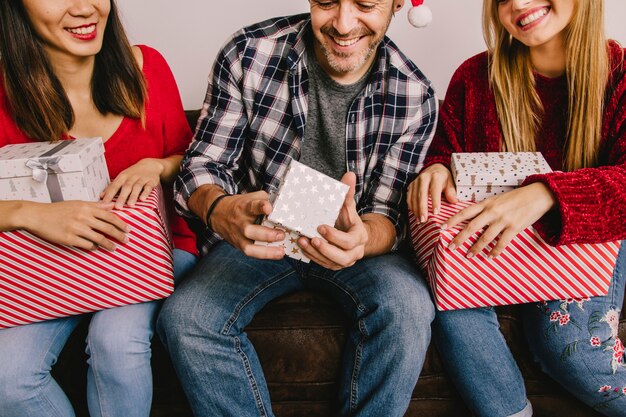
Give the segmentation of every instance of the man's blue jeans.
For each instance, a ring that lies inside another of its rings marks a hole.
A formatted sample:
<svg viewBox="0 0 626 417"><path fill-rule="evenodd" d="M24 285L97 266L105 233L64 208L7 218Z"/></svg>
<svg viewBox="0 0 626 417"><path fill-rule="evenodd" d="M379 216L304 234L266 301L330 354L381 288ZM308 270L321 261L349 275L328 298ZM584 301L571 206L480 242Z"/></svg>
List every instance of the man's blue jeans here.
<svg viewBox="0 0 626 417"><path fill-rule="evenodd" d="M161 302L154 301L104 310L93 313L89 327L86 350L89 356L87 378L87 399L90 415L94 417L149 417L152 399L152 375L150 363L152 338L156 313ZM41 322L0 330L0 417L71 417L75 415L73 408L65 394L49 373L70 335L86 315L82 315ZM181 278L195 263L196 257L188 252L174 249L174 278ZM77 379L78 383L83 383L83 379Z"/></svg>
<svg viewBox="0 0 626 417"><path fill-rule="evenodd" d="M607 296L582 299L574 299L522 305L525 335L532 354L543 370L577 398L606 416L626 417L626 369L623 343L618 336L619 317L624 297L626 265L626 245L622 244L609 291ZM475 414L482 417L530 416L532 411L527 402L523 378L500 331L495 311L491 308L472 309L438 312L433 328L434 337L445 364L466 403Z"/></svg>
<svg viewBox="0 0 626 417"><path fill-rule="evenodd" d="M248 257L227 243L221 242L216 245L165 303L158 319L157 329L172 358L174 365L195 415L199 417L273 416L266 382L256 353L244 330L259 310L273 299L306 287L326 292L341 306L351 323L344 352L339 394L340 416L402 416L407 409L412 391L419 375L430 339L430 327L434 312L427 286L412 263L400 255L390 254L361 260L353 266L337 272L323 268L314 263L307 264L288 258L278 261L260 260Z"/></svg>

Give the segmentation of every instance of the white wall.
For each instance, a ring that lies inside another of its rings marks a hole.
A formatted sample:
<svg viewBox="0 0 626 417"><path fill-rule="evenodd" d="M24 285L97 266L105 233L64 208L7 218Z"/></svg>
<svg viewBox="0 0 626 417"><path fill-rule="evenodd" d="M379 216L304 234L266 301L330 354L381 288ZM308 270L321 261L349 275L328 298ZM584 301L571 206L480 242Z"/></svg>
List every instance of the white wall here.
<svg viewBox="0 0 626 417"><path fill-rule="evenodd" d="M185 109L199 108L203 102L208 74L218 50L229 35L241 27L271 17L306 12L310 6L307 0L239 0L233 1L211 0L116 0L132 42L147 44L159 50L169 62L178 83ZM407 0L404 9L397 14L389 29L389 35L432 81L440 97L444 96L446 87L453 72L463 60L483 50L484 46L481 29L481 12L482 2L478 0L426 0L433 12L434 20L426 29L414 29L405 18L411 2ZM609 36L626 46L626 0L605 0L607 31Z"/></svg>

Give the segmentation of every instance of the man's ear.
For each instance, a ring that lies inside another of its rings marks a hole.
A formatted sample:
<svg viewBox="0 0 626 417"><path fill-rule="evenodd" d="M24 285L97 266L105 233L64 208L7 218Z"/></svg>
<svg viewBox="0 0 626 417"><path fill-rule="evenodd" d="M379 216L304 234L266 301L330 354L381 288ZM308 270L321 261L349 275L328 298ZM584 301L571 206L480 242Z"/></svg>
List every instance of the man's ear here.
<svg viewBox="0 0 626 417"><path fill-rule="evenodd" d="M402 9L402 8L404 4L404 0L394 0L394 12L397 12Z"/></svg>

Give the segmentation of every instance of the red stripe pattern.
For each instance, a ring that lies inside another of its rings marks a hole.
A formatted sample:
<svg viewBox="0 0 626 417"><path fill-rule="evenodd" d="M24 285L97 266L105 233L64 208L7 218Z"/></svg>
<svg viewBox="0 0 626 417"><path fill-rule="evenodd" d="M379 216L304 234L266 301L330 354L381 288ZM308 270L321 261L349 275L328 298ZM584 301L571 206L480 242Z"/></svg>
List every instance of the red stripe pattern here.
<svg viewBox="0 0 626 417"><path fill-rule="evenodd" d="M173 267L171 238L168 231L160 189L155 189L146 201L137 203L134 207L115 211L131 228L128 243L118 245L116 250L111 252L101 249L94 251L83 250L47 242L25 231L0 232L0 329L28 323L90 312L114 307L165 298L173 292Z"/></svg>
<svg viewBox="0 0 626 417"><path fill-rule="evenodd" d="M454 237L467 223L463 223L443 231L440 227L449 217L473 203L463 202L453 205L442 202L440 213L431 217L423 224L419 224L413 214L409 215L412 246L419 266L428 276L430 285L436 299L437 308L442 311L487 306L493 306L603 295L607 294L620 246L620 241L597 244L574 244L555 247L548 245L532 227L523 230L498 257L488 260L487 255L495 243L490 244L478 256L468 259L465 255L470 247L479 237L481 233L476 233L460 247L453 251L446 248Z"/></svg>

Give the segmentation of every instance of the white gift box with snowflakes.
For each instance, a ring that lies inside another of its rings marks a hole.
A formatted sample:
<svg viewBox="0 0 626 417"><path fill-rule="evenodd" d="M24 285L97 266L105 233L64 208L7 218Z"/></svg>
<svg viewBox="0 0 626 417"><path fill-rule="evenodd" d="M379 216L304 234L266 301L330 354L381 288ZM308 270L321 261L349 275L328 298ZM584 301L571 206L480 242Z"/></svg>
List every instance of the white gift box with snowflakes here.
<svg viewBox="0 0 626 417"><path fill-rule="evenodd" d="M273 202L273 212L261 223L268 227L278 228L286 232L285 241L272 243L260 242L255 243L271 246L283 246L287 256L306 262L310 261L301 251L296 241L301 235L310 238L321 237L317 230L319 226L324 225L334 226L349 189L347 185L315 170L293 159L289 167Z"/></svg>

